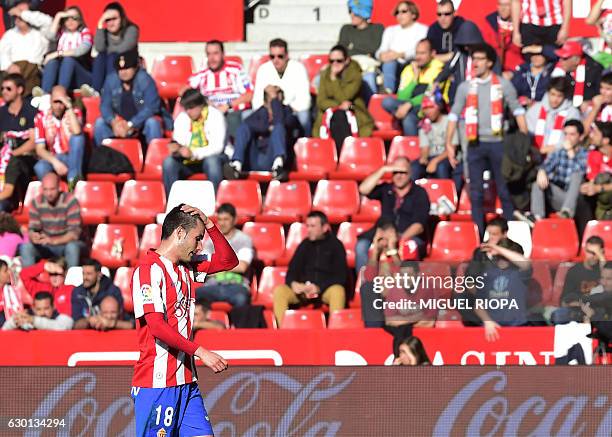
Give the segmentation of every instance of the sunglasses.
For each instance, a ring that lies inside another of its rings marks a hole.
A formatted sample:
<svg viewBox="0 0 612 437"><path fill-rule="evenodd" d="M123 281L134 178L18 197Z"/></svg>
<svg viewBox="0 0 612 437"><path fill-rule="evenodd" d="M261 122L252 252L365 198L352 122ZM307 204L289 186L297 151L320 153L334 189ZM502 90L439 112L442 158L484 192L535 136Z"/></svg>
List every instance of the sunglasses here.
<svg viewBox="0 0 612 437"><path fill-rule="evenodd" d="M49 276L64 276L64 273L49 273Z"/></svg>
<svg viewBox="0 0 612 437"><path fill-rule="evenodd" d="M285 58L285 55L283 54L273 55L275 54L269 54L269 58L272 59L281 59L281 60Z"/></svg>
<svg viewBox="0 0 612 437"><path fill-rule="evenodd" d="M405 171L395 171L391 174L396 175L406 175L409 173Z"/></svg>
<svg viewBox="0 0 612 437"><path fill-rule="evenodd" d="M76 20L74 21L78 20L78 17L73 16L69 15L71 16L66 16L65 19L68 20Z"/></svg>
<svg viewBox="0 0 612 437"><path fill-rule="evenodd" d="M345 59L334 59L330 58L329 61L331 63L336 63L341 64L345 62Z"/></svg>
<svg viewBox="0 0 612 437"><path fill-rule="evenodd" d="M398 10L393 14L396 16L400 15L401 14L405 14L411 12L407 9L400 9L402 10Z"/></svg>
<svg viewBox="0 0 612 437"><path fill-rule="evenodd" d="M437 15L438 17L447 16L451 16L455 13L451 12L438 12Z"/></svg>

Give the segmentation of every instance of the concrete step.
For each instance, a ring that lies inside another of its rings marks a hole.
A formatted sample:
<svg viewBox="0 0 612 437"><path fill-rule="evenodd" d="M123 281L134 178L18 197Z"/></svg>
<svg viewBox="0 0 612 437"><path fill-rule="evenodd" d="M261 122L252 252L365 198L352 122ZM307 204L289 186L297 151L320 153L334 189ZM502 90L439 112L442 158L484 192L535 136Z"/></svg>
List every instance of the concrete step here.
<svg viewBox="0 0 612 437"><path fill-rule="evenodd" d="M334 42L338 39L340 28L339 24L326 24L322 23L316 24L302 24L298 25L292 24L269 24L260 23L256 24L247 24L247 41L252 42L256 42L269 41L274 38L283 38L291 45L292 42L302 41L319 42Z"/></svg>
<svg viewBox="0 0 612 437"><path fill-rule="evenodd" d="M256 24L263 23L267 24L271 23L286 24L295 23L300 25L305 24L311 24L326 23L342 25L347 21L347 9L345 4L337 5L333 5L323 4L318 6L310 5L280 5L273 4L268 6L259 6L254 13L254 20Z"/></svg>

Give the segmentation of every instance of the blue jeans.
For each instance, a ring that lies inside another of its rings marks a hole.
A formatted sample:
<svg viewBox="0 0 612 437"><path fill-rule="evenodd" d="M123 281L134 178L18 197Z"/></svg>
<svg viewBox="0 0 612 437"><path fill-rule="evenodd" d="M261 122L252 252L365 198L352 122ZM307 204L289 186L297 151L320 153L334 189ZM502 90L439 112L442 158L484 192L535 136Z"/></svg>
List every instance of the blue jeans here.
<svg viewBox="0 0 612 437"><path fill-rule="evenodd" d="M24 267L30 266L36 263L38 259L63 256L65 259L68 267L79 266L80 264L80 256L85 247L83 241L72 241L68 243L60 245L38 245L30 242L22 244L19 251L22 259L22 263Z"/></svg>
<svg viewBox="0 0 612 437"><path fill-rule="evenodd" d="M312 129L312 119L310 110L303 110L305 111L294 112L294 114L297 118L303 131L303 136L309 137L311 133Z"/></svg>
<svg viewBox="0 0 612 437"><path fill-rule="evenodd" d="M275 158L280 156L285 158L287 154L287 136L285 127L282 123L275 124L269 137L260 139L254 134L246 123L242 123L239 127L236 133L234 153L232 159L243 163L243 171L270 171ZM248 163L245 163L248 154Z"/></svg>
<svg viewBox="0 0 612 437"><path fill-rule="evenodd" d="M368 252L370 247L372 243L372 240L368 238L358 238L355 248L355 268L356 272L359 272L361 268L367 264L368 260ZM418 247L418 251L421 259L423 258L426 253L426 243L421 238L417 237L412 237L412 240L414 240Z"/></svg>
<svg viewBox="0 0 612 437"><path fill-rule="evenodd" d="M150 117L145 122L141 132L147 145L154 139L163 138L162 126L159 120L154 117ZM105 139L114 138L112 127L104 121L101 117L96 120L94 127L94 140L96 145L100 146Z"/></svg>
<svg viewBox="0 0 612 437"><path fill-rule="evenodd" d="M69 143L69 152L67 153L56 155L56 158L66 165L68 168L68 180L70 181L77 177L84 175L82 170L85 151L85 136L81 134L71 136ZM48 161L40 159L34 166L34 170L38 179L41 180L48 173L53 171L53 167Z"/></svg>
<svg viewBox="0 0 612 437"><path fill-rule="evenodd" d="M419 107L413 107L405 117L401 120L403 133L407 136L418 136L418 126L419 120L418 115ZM388 97L382 100L382 106L385 111L390 113L393 117L399 106L406 102L402 102L395 98L391 97Z"/></svg>
<svg viewBox="0 0 612 437"><path fill-rule="evenodd" d="M116 71L114 64L117 54L113 53L99 52L97 57L93 58L92 75L92 86L96 91L101 92L106 76L112 72Z"/></svg>
<svg viewBox="0 0 612 437"><path fill-rule="evenodd" d="M84 67L73 57L55 58L48 62L44 67L42 75L42 88L46 93L50 93L54 85L60 85L69 90L73 88L77 88L84 84L92 84L92 73Z"/></svg>
<svg viewBox="0 0 612 437"><path fill-rule="evenodd" d="M401 65L398 61L394 60L395 61L384 62L381 67L383 74L383 85L386 90L390 90L393 94L397 91L398 83L398 71Z"/></svg>
<svg viewBox="0 0 612 437"><path fill-rule="evenodd" d="M184 179L196 173L202 171L213 184L215 192L223 178L223 165L225 161L225 154L222 153L217 155L213 155L205 158L201 163L196 163L187 165L183 163L183 159L170 156L164 159L162 166L162 170L164 186L167 195L169 195L172 184L177 180Z"/></svg>
<svg viewBox="0 0 612 437"><path fill-rule="evenodd" d="M196 296L198 300L202 299L211 302L228 302L234 307L238 307L248 305L250 302L250 290L242 284L214 284L210 285L205 285L196 289Z"/></svg>
<svg viewBox="0 0 612 437"><path fill-rule="evenodd" d="M378 90L378 86L376 82L376 72L370 72L362 74L362 81L361 94L365 101L366 105L370 102L369 101L373 94L376 94Z"/></svg>

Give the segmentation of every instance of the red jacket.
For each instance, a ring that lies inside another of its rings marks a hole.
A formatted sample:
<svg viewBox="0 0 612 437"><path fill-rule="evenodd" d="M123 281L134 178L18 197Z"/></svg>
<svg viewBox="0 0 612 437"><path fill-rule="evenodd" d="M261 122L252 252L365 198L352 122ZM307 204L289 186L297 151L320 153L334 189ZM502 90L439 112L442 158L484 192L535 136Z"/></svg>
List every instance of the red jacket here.
<svg viewBox="0 0 612 437"><path fill-rule="evenodd" d="M71 314L71 297L74 286L62 284L58 287L52 287L50 282L42 280L40 275L45 272L44 267L46 260L42 260L31 266L22 268L20 275L22 282L29 294L33 297L40 291L48 291L54 296L55 306L60 313Z"/></svg>
<svg viewBox="0 0 612 437"><path fill-rule="evenodd" d="M483 25L481 29L484 41L495 49L500 59L500 64L503 58L504 60L504 65L502 65L502 71L513 71L525 61L521 53L521 49L512 43L511 33L504 33L503 37L499 29L497 21L497 11L485 17L486 24Z"/></svg>

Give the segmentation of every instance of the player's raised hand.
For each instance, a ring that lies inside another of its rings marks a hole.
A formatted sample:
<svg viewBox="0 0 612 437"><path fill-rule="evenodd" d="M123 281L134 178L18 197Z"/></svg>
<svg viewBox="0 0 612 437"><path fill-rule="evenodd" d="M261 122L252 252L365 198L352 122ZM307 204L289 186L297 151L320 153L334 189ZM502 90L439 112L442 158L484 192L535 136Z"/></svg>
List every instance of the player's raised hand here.
<svg viewBox="0 0 612 437"><path fill-rule="evenodd" d="M201 219L206 227L207 224L208 226L209 221L208 217L199 209L195 207L185 204L183 204L182 208L181 206L181 211L191 215L198 215Z"/></svg>
<svg viewBox="0 0 612 437"><path fill-rule="evenodd" d="M195 354L204 364L216 373L222 372L228 368L228 363L224 358L217 354L211 351L207 350L200 346L196 351Z"/></svg>

